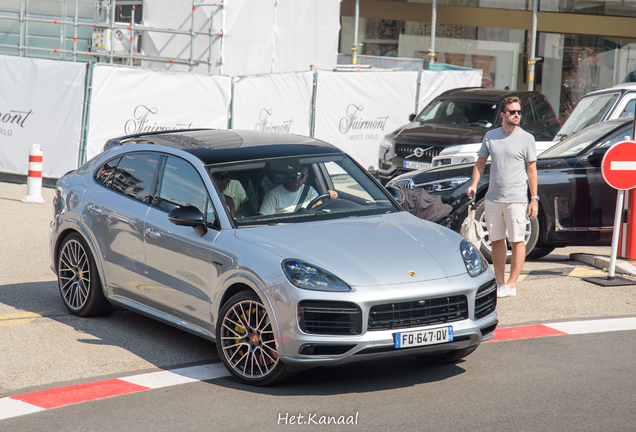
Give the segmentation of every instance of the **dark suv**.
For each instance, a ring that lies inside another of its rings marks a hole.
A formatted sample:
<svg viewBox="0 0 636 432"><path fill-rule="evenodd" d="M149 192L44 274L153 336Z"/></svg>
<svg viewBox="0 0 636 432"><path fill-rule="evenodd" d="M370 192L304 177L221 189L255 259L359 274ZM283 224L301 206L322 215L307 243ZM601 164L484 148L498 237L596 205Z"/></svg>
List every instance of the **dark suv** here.
<svg viewBox="0 0 636 432"><path fill-rule="evenodd" d="M384 183L396 176L415 169L421 169L433 166L476 161L476 154L486 131L502 126L499 107L501 101L508 96L516 96L520 99L522 112L521 119L521 128L534 135L536 141L552 141L561 125L546 97L540 93L532 91L513 91L477 88L462 88L448 91L438 96L417 115L411 113L410 123L385 136L380 145L379 152L379 179ZM444 157L439 155L446 148Z"/></svg>

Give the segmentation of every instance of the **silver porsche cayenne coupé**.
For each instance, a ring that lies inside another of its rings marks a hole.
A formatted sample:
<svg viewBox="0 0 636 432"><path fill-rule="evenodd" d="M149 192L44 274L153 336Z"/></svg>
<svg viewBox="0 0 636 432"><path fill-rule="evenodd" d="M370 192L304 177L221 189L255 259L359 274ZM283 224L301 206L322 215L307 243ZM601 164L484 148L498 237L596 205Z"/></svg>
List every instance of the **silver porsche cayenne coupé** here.
<svg viewBox="0 0 636 432"><path fill-rule="evenodd" d="M275 383L302 369L400 355L417 356L431 362L455 362L473 352L481 342L492 337L497 323L495 277L477 249L457 233L404 212L396 200L400 191L386 189L340 149L318 140L298 136L234 130L184 130L123 137L108 141L101 154L58 180L50 240L52 267L57 275L62 301L72 314L85 317L110 314L116 307L133 310L216 342L221 361L236 379L255 386Z"/></svg>

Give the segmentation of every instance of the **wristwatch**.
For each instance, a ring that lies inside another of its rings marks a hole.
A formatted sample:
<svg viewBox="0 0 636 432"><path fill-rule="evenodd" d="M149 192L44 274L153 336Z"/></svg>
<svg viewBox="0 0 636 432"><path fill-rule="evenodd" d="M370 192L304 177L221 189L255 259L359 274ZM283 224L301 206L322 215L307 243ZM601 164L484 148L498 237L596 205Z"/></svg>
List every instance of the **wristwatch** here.
<svg viewBox="0 0 636 432"><path fill-rule="evenodd" d="M533 199L537 201L537 203L540 199L541 198L537 195L533 196L531 196L530 199Z"/></svg>

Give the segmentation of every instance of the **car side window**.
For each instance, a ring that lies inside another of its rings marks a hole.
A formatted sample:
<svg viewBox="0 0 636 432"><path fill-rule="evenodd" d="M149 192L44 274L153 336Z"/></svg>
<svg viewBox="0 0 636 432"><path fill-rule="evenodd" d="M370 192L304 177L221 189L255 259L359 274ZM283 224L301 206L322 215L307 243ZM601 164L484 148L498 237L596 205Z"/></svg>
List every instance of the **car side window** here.
<svg viewBox="0 0 636 432"><path fill-rule="evenodd" d="M631 116L634 116L635 110L635 103L636 103L635 99L631 99L626 105L619 117L620 118Z"/></svg>
<svg viewBox="0 0 636 432"><path fill-rule="evenodd" d="M114 172L118 164L121 159L121 157L112 159L104 164L100 169L96 171L95 180L100 183L107 187L110 187L112 179L112 175Z"/></svg>
<svg viewBox="0 0 636 432"><path fill-rule="evenodd" d="M110 186L112 189L141 201L151 204L154 193L154 186L161 155L154 153L132 153L123 156L116 169L113 175Z"/></svg>
<svg viewBox="0 0 636 432"><path fill-rule="evenodd" d="M521 111L522 109L521 118L521 125L526 124L535 123L532 106L528 97L521 98Z"/></svg>
<svg viewBox="0 0 636 432"><path fill-rule="evenodd" d="M169 156L166 161L159 189L158 195L153 204L158 207L169 212L174 209L179 207L188 205L193 206L200 210L202 214L207 215L207 223L213 223L215 219L213 207L211 205L206 188L196 169L186 161L177 157Z"/></svg>
<svg viewBox="0 0 636 432"><path fill-rule="evenodd" d="M596 148L608 148L616 144L624 141L628 141L633 139L633 128L630 127L629 129L622 131L607 141L601 144Z"/></svg>
<svg viewBox="0 0 636 432"><path fill-rule="evenodd" d="M535 97L531 99L535 109L535 113L537 120L547 120L554 117L554 114L550 106L546 100L540 97Z"/></svg>

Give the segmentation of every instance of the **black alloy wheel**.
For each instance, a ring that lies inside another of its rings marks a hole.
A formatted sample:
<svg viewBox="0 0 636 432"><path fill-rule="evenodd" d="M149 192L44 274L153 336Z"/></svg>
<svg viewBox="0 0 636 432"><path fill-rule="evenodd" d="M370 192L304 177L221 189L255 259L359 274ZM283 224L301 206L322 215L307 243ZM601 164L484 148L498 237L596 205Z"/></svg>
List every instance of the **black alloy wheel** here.
<svg viewBox="0 0 636 432"><path fill-rule="evenodd" d="M110 314L113 310L112 306L104 296L99 276L91 253L84 239L78 233L73 233L65 238L58 252L57 272L58 278L58 285L64 305L72 314L83 317L101 316Z"/></svg>

